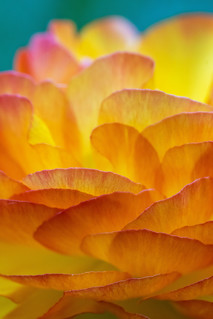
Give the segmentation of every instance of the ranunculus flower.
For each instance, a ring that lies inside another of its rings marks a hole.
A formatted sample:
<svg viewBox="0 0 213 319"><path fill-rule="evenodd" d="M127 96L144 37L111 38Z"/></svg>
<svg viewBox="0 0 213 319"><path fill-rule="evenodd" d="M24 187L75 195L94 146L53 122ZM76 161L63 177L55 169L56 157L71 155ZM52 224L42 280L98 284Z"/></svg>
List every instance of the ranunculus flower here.
<svg viewBox="0 0 213 319"><path fill-rule="evenodd" d="M84 313L101 314L107 312L106 318L110 318L111 314L119 318L182 319L190 318L203 319L212 319L213 271L213 168L213 106L190 99L146 88L156 86L170 93L183 88L188 96L193 92L199 80L195 73L193 79L189 77L184 88L180 74L183 69L182 64L160 77L163 68L153 52L152 33L166 31L159 37L161 41L171 33L170 27L187 20L187 46L192 42L199 52L200 44L210 43L211 27L204 32L206 24L211 25L212 17L202 17L201 29L194 28L194 17L178 18L145 35L142 45L156 61L156 74L153 59L138 53L118 52L96 59L74 76L70 72L67 87L58 86L63 82L56 77L56 84L50 81L38 82L50 75L41 66L45 59L35 69L38 75L31 74L36 78L13 71L0 73L0 226L0 317L7 319L67 319ZM211 89L209 72L213 70L206 68L207 82L202 83L198 99L208 101ZM67 43L60 30L67 30L67 24L53 23L51 27L62 43ZM48 72L61 71L61 56L56 54L57 60L48 60ZM19 62L28 63L29 54L41 52L31 45L29 51L20 53ZM180 44L179 57L182 63L185 56ZM172 61L174 52L170 51L167 59ZM177 86L171 75L177 72ZM200 34L195 46L193 35ZM174 42L181 37L174 34ZM168 49L171 42L164 40ZM160 50L167 50L164 44Z"/></svg>

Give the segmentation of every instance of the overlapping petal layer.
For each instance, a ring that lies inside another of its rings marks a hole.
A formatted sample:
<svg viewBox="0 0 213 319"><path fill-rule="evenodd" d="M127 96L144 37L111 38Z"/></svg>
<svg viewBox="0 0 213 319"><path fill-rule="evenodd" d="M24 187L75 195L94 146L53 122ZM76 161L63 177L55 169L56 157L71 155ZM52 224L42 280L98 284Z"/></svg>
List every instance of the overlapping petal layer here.
<svg viewBox="0 0 213 319"><path fill-rule="evenodd" d="M138 32L127 20L117 17L102 19L86 26L78 34L73 23L68 21L54 21L49 25L48 32L33 36L28 47L19 51L15 59L16 68L25 74L11 71L0 74L0 255L0 316L6 319L71 318L83 313L102 314L108 318L112 315L122 319L133 318L168 319L184 319L193 318L210 319L212 315L213 219L213 179L212 170L213 148L213 113L212 104L212 55L213 23L212 17L204 14L178 17L153 28L145 33L138 49ZM164 91L151 90L146 88L156 88ZM150 56L140 55L137 50Z"/></svg>

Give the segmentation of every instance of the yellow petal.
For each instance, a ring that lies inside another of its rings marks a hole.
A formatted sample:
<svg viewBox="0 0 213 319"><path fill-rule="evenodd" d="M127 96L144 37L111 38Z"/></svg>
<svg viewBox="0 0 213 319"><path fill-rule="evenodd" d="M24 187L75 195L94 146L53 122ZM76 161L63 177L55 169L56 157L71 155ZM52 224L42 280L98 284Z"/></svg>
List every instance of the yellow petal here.
<svg viewBox="0 0 213 319"><path fill-rule="evenodd" d="M136 44L138 33L134 25L124 18L114 16L116 17L103 18L90 23L84 27L81 31L80 36L79 51L82 56L88 56L94 58L104 55L112 53L117 51L121 51L132 50L136 48Z"/></svg>
<svg viewBox="0 0 213 319"><path fill-rule="evenodd" d="M163 91L174 94L188 97L203 102L207 102L212 81L213 63L212 59L213 49L213 19L211 15L205 14L195 14L191 15L184 15L164 21L149 29L143 36L141 43L140 52L152 57L156 63L156 68L154 78L154 87Z"/></svg>

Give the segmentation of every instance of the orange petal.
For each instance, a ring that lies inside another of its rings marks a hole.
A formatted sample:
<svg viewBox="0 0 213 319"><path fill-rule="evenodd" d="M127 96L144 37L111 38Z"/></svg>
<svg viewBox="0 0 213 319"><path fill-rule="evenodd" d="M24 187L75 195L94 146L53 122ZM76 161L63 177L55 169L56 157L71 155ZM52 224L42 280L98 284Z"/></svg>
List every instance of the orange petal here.
<svg viewBox="0 0 213 319"><path fill-rule="evenodd" d="M63 169L47 170L39 172L26 176L24 180L24 184L31 189L35 190L47 188L52 188L71 189L76 190L90 194L96 196L112 193L118 191L123 192L127 192L138 193L145 188L140 184L135 183L124 177L113 173L90 169L82 168L70 168L68 169Z"/></svg>
<svg viewBox="0 0 213 319"><path fill-rule="evenodd" d="M205 14L193 14L191 15L184 15L164 21L151 28L143 35L141 43L140 52L152 57L156 63L156 68L154 78L155 87L163 91L177 95L189 97L202 102L206 102L209 94L210 86L212 82L212 77L213 63L212 59L213 49L213 19L211 15Z"/></svg>
<svg viewBox="0 0 213 319"><path fill-rule="evenodd" d="M5 276L0 275L1 277L6 278L20 284L34 287L39 288L51 289L60 290L80 290L80 289L84 290L93 287L103 286L111 284L115 282L122 281L130 277L127 273L125 273L114 271L103 271L99 272L89 272L77 274L49 274L29 276L19 276L15 275ZM160 281L162 282L166 280L165 279Z"/></svg>
<svg viewBox="0 0 213 319"><path fill-rule="evenodd" d="M50 208L42 205L23 202L1 200L0 203L1 210L0 212L1 220L0 218L1 229L0 238L6 241L17 243L23 243L28 244L35 243L33 239L33 234L38 226L44 221L55 215L59 211L56 209Z"/></svg>
<svg viewBox="0 0 213 319"><path fill-rule="evenodd" d="M94 63L79 74L79 75L72 79L68 87L68 95L74 111L76 115L79 126L82 130L82 136L87 146L89 142L89 137L92 130L97 124L100 105L103 99L113 92L125 88L142 88L152 75L154 66L153 62L150 58L142 56L138 54L117 52L117 53L97 59Z"/></svg>
<svg viewBox="0 0 213 319"><path fill-rule="evenodd" d="M212 198L213 186L213 179L209 178L202 178L188 185L180 192L172 197L154 204L149 208L134 221L127 225L126 229L142 229L144 228L159 232L171 233L175 230L182 227L187 226L192 226L197 224L204 223L212 219L213 213L212 215L213 202Z"/></svg>
<svg viewBox="0 0 213 319"><path fill-rule="evenodd" d="M158 299L174 300L178 301L179 300L184 300L199 299L197 298L208 296L213 294L213 276L187 286L168 293L164 294L158 296Z"/></svg>
<svg viewBox="0 0 213 319"><path fill-rule="evenodd" d="M94 196L91 195L77 190L67 189L53 189L52 188L48 189L34 190L23 192L25 193L21 193L17 191L19 194L12 196L12 199L17 200L24 201L41 204L45 205L49 207L57 208L62 209L66 209L70 207L78 204L81 202L88 200ZM6 191L5 188L4 191Z"/></svg>
<svg viewBox="0 0 213 319"><path fill-rule="evenodd" d="M8 199L15 194L18 194L27 191L28 189L26 186L21 183L10 178L6 175L5 174L4 172L0 171L0 198L3 199Z"/></svg>
<svg viewBox="0 0 213 319"><path fill-rule="evenodd" d="M46 141L52 139L44 122L37 121L37 125L32 130L31 127L33 116L33 110L30 101L23 97L15 95L0 95L0 137L1 135L0 144L1 153L0 162L0 169L4 171L9 176L16 179L19 179L30 173L47 168L64 167L69 167L73 165L78 164L71 154L67 154L65 151L46 144L29 145L29 137L31 141Z"/></svg>
<svg viewBox="0 0 213 319"><path fill-rule="evenodd" d="M54 39L53 35L47 33L45 34L40 34L34 35L30 42L28 54L28 59L30 66L31 71L31 75L38 81L46 79L50 79L56 82L61 83L67 83L80 69L79 64L67 49L62 46Z"/></svg>
<svg viewBox="0 0 213 319"><path fill-rule="evenodd" d="M66 254L75 254L81 253L80 246L81 241L86 235L101 232L105 232L121 230L127 223L135 218L146 208L152 204L156 200L160 199L160 197L155 191L143 191L136 195L129 193L116 193L102 196L82 203L77 206L72 207L46 222L35 232L35 238L41 243L51 249Z"/></svg>
<svg viewBox="0 0 213 319"><path fill-rule="evenodd" d="M211 221L202 224L191 226L186 226L182 228L176 230L171 234L182 237L186 237L198 240L205 244L213 244L213 240L212 236L213 232L213 222Z"/></svg>
<svg viewBox="0 0 213 319"><path fill-rule="evenodd" d="M110 284L100 287L88 287L88 289L77 290L73 291L69 291L64 294L71 297L73 296L86 297L98 300L110 301L114 301L125 300L136 298L146 298L154 293L159 290L170 284L171 282L175 281L178 277L178 273L167 274L163 275L159 274L155 276L140 278L133 278L127 279Z"/></svg>
<svg viewBox="0 0 213 319"><path fill-rule="evenodd" d="M161 91L149 90L140 90L126 89L114 93L104 100L101 105L99 116L99 124L117 122L135 127L138 131L142 131L148 126L153 124L165 118L179 113L188 112L195 112L199 111L208 112L213 110L210 106L194 101L190 99L167 94Z"/></svg>
<svg viewBox="0 0 213 319"><path fill-rule="evenodd" d="M129 230L125 231L110 233L105 233L87 236L83 241L82 246L83 251L91 255L111 263L123 271L126 271L134 276L150 276L161 273L162 274L176 271L183 274L206 267L212 263L213 259L213 245L205 245L198 241L186 238L177 237L162 233L157 233L146 230Z"/></svg>
<svg viewBox="0 0 213 319"><path fill-rule="evenodd" d="M0 94L16 94L24 96L30 99L32 98L34 93L35 87L35 83L34 83L32 78L25 74L22 74L18 72L12 71L7 71L5 72L1 72L0 75Z"/></svg>
<svg viewBox="0 0 213 319"><path fill-rule="evenodd" d="M18 49L15 55L14 62L14 69L20 72L25 74L32 75L32 72L31 67L29 61L29 53L27 48L20 48L22 49Z"/></svg>
<svg viewBox="0 0 213 319"><path fill-rule="evenodd" d="M160 158L162 159L167 150L175 146L178 146L189 143L196 143L213 140L213 128L212 124L213 118L213 113L199 112L194 113L185 113L172 116L165 119L153 125L146 128L142 133L142 134L153 146L157 151ZM181 132L181 134L178 133Z"/></svg>
<svg viewBox="0 0 213 319"><path fill-rule="evenodd" d="M111 17L100 19L88 24L81 30L80 37L80 48L79 48L81 55L96 58L100 56L112 53L117 51L121 51L132 50L136 48L136 42L138 33L134 25L129 22L129 21L122 17Z"/></svg>
<svg viewBox="0 0 213 319"><path fill-rule="evenodd" d="M186 185L190 183L199 178L207 176L213 176L213 172L211 163L213 158L213 142L204 142L202 143L197 143L187 144L177 147L168 150L165 155L162 162L161 172L163 174L158 182L158 185L164 195L171 196L179 191Z"/></svg>
<svg viewBox="0 0 213 319"><path fill-rule="evenodd" d="M132 127L117 123L111 123L107 124L104 124L94 129L91 135L91 142L93 146L99 153L107 158L112 164L115 172L128 177L136 181L138 181L146 185L146 187L153 187L156 176L155 175L160 165L160 163L157 155L151 144Z"/></svg>
<svg viewBox="0 0 213 319"><path fill-rule="evenodd" d="M184 315L194 319L212 319L213 309L213 303L211 302L204 301L200 300L191 300L187 301L180 301L175 303L175 305L179 311L181 311Z"/></svg>

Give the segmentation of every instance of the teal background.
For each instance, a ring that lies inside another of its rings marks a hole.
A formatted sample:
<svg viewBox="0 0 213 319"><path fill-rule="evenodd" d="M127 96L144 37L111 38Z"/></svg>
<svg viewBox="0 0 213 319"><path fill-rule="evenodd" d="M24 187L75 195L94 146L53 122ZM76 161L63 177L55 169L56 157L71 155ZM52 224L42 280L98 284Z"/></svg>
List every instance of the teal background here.
<svg viewBox="0 0 213 319"><path fill-rule="evenodd" d="M36 32L40 32L45 30L48 23L51 19L58 18L68 18L74 20L79 28L94 19L109 15L122 15L131 20L137 26L139 30L143 30L152 24L163 19L182 13L189 12L209 12L213 13L213 0L164 0L160 1L154 0L102 0L0 0L0 70L4 70L11 69L14 54L16 49L27 44L32 34Z"/></svg>

